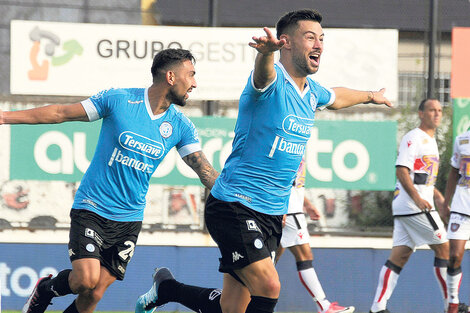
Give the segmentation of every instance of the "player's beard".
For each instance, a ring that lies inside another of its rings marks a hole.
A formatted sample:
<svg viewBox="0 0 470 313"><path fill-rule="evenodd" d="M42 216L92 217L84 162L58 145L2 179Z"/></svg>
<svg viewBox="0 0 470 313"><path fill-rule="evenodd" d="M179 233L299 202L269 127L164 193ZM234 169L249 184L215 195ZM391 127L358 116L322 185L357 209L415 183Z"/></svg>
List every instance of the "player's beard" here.
<svg viewBox="0 0 470 313"><path fill-rule="evenodd" d="M176 94L173 90L170 90L167 96L167 97L170 101L170 102L180 106L184 106L186 105L185 94L181 96Z"/></svg>
<svg viewBox="0 0 470 313"><path fill-rule="evenodd" d="M318 67L310 67L308 62L309 59L304 56L306 55L300 54L294 54L293 57L293 62L295 65L298 71L305 76L309 75L314 74L318 71Z"/></svg>

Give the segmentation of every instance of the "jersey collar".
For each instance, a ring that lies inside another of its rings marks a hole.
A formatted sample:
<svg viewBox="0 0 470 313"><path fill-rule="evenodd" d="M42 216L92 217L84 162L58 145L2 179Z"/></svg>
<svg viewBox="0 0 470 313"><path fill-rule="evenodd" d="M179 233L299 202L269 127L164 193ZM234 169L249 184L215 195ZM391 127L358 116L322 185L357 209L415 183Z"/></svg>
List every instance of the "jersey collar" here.
<svg viewBox="0 0 470 313"><path fill-rule="evenodd" d="M304 92L301 92L297 85L293 80L292 78L288 73L282 64L279 61L275 63L283 72L286 78L295 89L300 97L302 98L310 91L310 87L308 83L307 81L306 84L306 85L303 91Z"/></svg>

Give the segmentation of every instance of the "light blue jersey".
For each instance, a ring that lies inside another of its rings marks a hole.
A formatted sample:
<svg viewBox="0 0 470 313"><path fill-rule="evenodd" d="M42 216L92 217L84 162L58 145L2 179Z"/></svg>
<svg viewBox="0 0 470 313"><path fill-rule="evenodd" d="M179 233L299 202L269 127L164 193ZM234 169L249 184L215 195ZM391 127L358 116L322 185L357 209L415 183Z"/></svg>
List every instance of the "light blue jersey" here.
<svg viewBox="0 0 470 313"><path fill-rule="evenodd" d="M275 63L276 77L274 81L262 90L255 89L252 74L240 98L238 119L235 128L235 135L232 152L226 162L224 167L211 192L215 198L229 202L239 202L256 211L272 215L281 215L287 213L288 203L291 188L304 153L314 122L315 111L333 103L335 99L334 92L330 89L324 88L309 77L302 93L280 63Z"/></svg>
<svg viewBox="0 0 470 313"><path fill-rule="evenodd" d="M186 117L172 104L166 112L155 116L151 110L148 95L148 89L139 88L129 89L110 89L99 93L82 102L90 121L103 118L101 130L95 153L90 165L86 172L76 193L72 209L86 209L94 212L101 216L114 221L142 221L144 208L146 203L145 198L148 190L150 178L162 160L172 147L176 146L181 157L201 150L197 132L192 122Z"/></svg>

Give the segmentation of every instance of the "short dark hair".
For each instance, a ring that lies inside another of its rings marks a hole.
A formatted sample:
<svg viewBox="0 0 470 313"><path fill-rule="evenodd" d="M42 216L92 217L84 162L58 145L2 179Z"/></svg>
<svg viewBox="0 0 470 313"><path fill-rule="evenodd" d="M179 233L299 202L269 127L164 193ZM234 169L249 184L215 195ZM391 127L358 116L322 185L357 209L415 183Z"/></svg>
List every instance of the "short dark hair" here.
<svg viewBox="0 0 470 313"><path fill-rule="evenodd" d="M289 32L291 27L297 24L298 21L308 20L317 22L321 23L322 19L322 15L318 11L310 9L302 9L300 10L292 11L287 13L280 18L276 25L277 38L279 39L282 34Z"/></svg>
<svg viewBox="0 0 470 313"><path fill-rule="evenodd" d="M164 49L158 53L154 56L153 63L151 69L152 77L155 78L159 71L168 71L169 67L173 65L184 61L189 60L195 64L195 58L189 50L181 49Z"/></svg>
<svg viewBox="0 0 470 313"><path fill-rule="evenodd" d="M432 98L425 98L427 99L423 99L420 103L418 107L418 111L424 111L425 109L425 103L430 100L434 100L438 101L438 99Z"/></svg>

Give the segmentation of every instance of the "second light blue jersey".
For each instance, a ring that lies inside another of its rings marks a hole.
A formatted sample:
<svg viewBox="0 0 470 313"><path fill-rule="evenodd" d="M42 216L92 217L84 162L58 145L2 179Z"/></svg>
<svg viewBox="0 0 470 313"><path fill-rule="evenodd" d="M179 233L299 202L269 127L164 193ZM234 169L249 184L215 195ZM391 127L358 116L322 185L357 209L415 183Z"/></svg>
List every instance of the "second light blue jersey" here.
<svg viewBox="0 0 470 313"><path fill-rule="evenodd" d="M261 90L256 89L251 76L240 98L238 119L235 128L235 135L232 152L226 162L224 167L211 192L216 199L230 202L237 201L256 211L272 215L279 215L287 213L287 206L291 188L304 153L314 123L315 111L333 103L335 99L334 91L323 87L309 77L302 93L281 64L275 64L276 78L273 83Z"/></svg>
<svg viewBox="0 0 470 313"><path fill-rule="evenodd" d="M148 89L140 88L130 89L112 89L101 92L82 102L90 121L103 119L101 130L94 156L89 167L84 175L75 197L72 209L86 209L92 211L105 218L117 221L141 221L143 217L143 212L150 179L157 167L172 147L176 146L181 157L200 150L201 148L196 129L190 120L186 117L172 104L167 111L159 115L154 115L150 107L148 96Z"/></svg>

